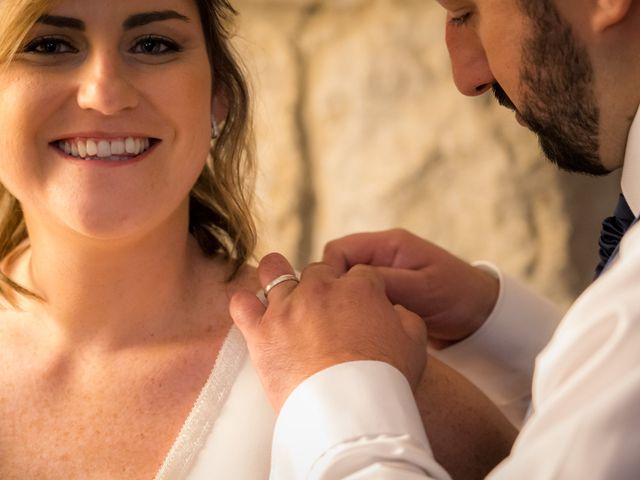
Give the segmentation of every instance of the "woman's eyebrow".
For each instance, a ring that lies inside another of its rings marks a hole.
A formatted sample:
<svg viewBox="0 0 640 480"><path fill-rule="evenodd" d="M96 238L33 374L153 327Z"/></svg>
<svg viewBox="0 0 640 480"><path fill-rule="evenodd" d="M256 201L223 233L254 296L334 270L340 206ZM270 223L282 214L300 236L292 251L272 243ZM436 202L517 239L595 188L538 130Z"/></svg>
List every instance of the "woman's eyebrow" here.
<svg viewBox="0 0 640 480"><path fill-rule="evenodd" d="M123 29L127 30L146 25L153 22L175 19L189 23L189 18L173 10L166 10L164 11L147 12L133 15L126 19L123 25Z"/></svg>
<svg viewBox="0 0 640 480"><path fill-rule="evenodd" d="M84 22L78 19L68 17L52 15L42 15L37 21L37 23L59 27L66 28L77 29L75 30L85 31L86 27Z"/></svg>
<svg viewBox="0 0 640 480"><path fill-rule="evenodd" d="M186 22L190 22L189 18L173 10L167 10L165 11L158 11L141 13L130 16L123 23L123 29L128 30L155 22L176 19ZM86 24L81 20L70 17L46 14L41 16L37 21L37 23L64 28L69 28L81 31L86 31Z"/></svg>

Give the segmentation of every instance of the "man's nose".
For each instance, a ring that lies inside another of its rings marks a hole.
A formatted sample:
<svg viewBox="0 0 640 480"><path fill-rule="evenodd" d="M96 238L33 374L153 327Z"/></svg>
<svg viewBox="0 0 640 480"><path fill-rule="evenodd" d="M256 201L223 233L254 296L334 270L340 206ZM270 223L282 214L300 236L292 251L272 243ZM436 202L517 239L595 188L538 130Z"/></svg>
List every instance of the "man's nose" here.
<svg viewBox="0 0 640 480"><path fill-rule="evenodd" d="M484 49L475 32L469 29L463 29L448 25L446 35L446 41L452 65L452 71L455 85L462 94L469 96L476 96L485 93L496 81L490 68Z"/></svg>
<svg viewBox="0 0 640 480"><path fill-rule="evenodd" d="M80 108L87 110L93 110L104 115L114 115L122 111L136 107L139 100L139 93L133 85L126 68L113 52L94 52L87 60L84 66L77 95L77 101Z"/></svg>

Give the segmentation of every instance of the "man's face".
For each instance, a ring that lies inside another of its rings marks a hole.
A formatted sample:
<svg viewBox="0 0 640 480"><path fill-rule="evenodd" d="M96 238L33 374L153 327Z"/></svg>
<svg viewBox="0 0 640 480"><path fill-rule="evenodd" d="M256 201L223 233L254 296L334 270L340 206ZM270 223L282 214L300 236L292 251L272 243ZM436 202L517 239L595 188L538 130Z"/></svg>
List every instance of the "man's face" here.
<svg viewBox="0 0 640 480"><path fill-rule="evenodd" d="M462 94L477 95L491 89L500 104L515 111L519 122L531 129L538 136L542 149L549 159L565 170L600 175L608 173L599 158L599 111L594 91L594 71L586 49L573 33L571 27L560 15L551 0L438 0L447 10L447 43L451 58L455 82Z"/></svg>

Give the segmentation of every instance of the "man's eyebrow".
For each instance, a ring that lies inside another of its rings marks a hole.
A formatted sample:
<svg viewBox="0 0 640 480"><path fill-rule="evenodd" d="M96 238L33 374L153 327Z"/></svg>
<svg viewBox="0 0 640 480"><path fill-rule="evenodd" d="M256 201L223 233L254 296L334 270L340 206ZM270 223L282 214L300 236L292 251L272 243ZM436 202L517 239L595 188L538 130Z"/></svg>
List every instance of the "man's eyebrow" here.
<svg viewBox="0 0 640 480"><path fill-rule="evenodd" d="M37 21L37 23L59 27L66 28L77 29L75 30L85 31L86 27L84 22L78 19L68 17L52 15L42 15Z"/></svg>
<svg viewBox="0 0 640 480"><path fill-rule="evenodd" d="M123 30L128 30L149 24L149 23L174 19L180 20L189 23L189 18L173 10L161 11L147 12L133 15L126 19L123 25Z"/></svg>

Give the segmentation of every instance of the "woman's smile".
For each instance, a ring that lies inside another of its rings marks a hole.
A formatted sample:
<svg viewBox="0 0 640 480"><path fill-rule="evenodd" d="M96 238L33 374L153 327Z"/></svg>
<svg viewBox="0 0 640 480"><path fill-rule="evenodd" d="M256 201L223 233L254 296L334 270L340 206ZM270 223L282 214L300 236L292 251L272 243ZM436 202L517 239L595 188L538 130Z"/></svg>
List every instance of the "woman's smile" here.
<svg viewBox="0 0 640 480"><path fill-rule="evenodd" d="M161 141L156 138L131 134L133 135L114 135L110 136L90 135L75 135L51 142L51 146L59 153L70 159L100 164L121 165L141 160L146 157Z"/></svg>

